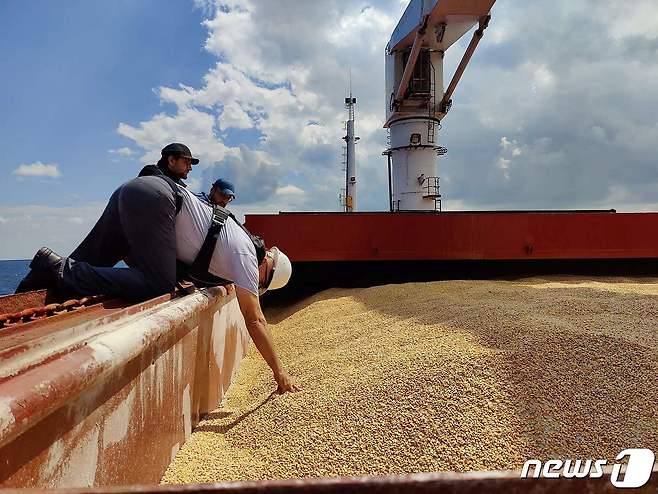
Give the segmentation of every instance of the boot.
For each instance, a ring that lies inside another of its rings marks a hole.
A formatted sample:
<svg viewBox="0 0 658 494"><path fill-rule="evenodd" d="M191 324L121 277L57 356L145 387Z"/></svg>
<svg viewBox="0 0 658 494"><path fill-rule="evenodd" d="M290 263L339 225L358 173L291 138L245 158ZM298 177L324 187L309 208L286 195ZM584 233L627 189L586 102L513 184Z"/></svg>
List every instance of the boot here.
<svg viewBox="0 0 658 494"><path fill-rule="evenodd" d="M19 284L15 293L19 293L55 287L59 268L61 266L62 258L47 247L43 247L37 251L29 266L31 269Z"/></svg>

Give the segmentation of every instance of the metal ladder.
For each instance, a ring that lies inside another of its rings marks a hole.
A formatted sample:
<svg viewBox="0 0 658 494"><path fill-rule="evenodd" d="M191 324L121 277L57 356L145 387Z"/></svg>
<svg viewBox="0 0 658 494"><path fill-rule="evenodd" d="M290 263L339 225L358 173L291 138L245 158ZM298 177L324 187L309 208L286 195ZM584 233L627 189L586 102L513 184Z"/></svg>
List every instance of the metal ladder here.
<svg viewBox="0 0 658 494"><path fill-rule="evenodd" d="M346 172L347 170L347 147L345 144L342 148L341 167L341 171Z"/></svg>
<svg viewBox="0 0 658 494"><path fill-rule="evenodd" d="M347 204L347 191L346 187L341 187L339 195L339 206L345 210L346 210Z"/></svg>
<svg viewBox="0 0 658 494"><path fill-rule="evenodd" d="M434 117L434 110L436 103L436 85L434 67L430 58L430 96L428 100L428 122L427 143L435 143L435 133L436 125L433 119Z"/></svg>

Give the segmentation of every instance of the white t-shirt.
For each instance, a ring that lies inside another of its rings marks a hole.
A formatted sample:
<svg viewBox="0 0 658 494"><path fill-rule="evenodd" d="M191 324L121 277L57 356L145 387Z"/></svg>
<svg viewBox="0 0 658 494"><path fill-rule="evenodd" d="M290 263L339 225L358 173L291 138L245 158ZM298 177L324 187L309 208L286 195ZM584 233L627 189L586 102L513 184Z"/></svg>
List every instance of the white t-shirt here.
<svg viewBox="0 0 658 494"><path fill-rule="evenodd" d="M258 268L255 248L252 241L242 228L232 218L228 218L219 235L209 268L210 274L232 281L236 285L254 294L258 295ZM212 221L212 207L204 203L186 189L181 187L183 195L183 202L181 210L176 217L175 225L177 258L188 265L192 264L200 250Z"/></svg>

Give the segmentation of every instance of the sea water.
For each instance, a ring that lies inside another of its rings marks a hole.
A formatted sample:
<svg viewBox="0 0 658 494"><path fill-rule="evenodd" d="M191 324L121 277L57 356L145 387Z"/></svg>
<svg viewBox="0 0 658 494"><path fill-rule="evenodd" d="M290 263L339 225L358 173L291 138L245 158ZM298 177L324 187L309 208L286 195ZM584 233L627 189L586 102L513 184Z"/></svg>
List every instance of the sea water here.
<svg viewBox="0 0 658 494"><path fill-rule="evenodd" d="M0 260L0 296L13 293L21 280L28 273L30 260Z"/></svg>

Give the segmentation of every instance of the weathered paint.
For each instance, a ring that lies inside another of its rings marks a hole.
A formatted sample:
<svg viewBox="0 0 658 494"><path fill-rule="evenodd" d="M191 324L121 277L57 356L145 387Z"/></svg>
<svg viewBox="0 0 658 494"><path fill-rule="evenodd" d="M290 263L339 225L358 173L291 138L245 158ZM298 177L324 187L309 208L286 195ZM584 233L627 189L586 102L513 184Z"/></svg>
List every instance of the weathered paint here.
<svg viewBox="0 0 658 494"><path fill-rule="evenodd" d="M65 313L0 330L0 361L4 364L0 368L0 381L26 369L30 362L43 361L48 358L53 358L62 353L70 352L74 347L83 345L92 335L104 332L107 324L130 315L147 310L152 307L163 303L171 299L171 295L165 295L144 303L131 306L116 300L110 300L71 312ZM36 294L40 292L29 292L29 294ZM35 354L41 352L40 357Z"/></svg>
<svg viewBox="0 0 658 494"><path fill-rule="evenodd" d="M192 424L191 421L191 413L190 392L190 388L188 383L183 390L182 407L182 420L184 432L184 440L187 441L191 435Z"/></svg>
<svg viewBox="0 0 658 494"><path fill-rule="evenodd" d="M157 482L175 454L203 415L217 406L246 349L249 339L234 293L220 287L201 291L179 299L164 299L121 310L117 314L100 311L98 320L86 319L73 327L65 325L53 333L39 321L26 324L27 335L37 323L41 329L31 338L11 341L24 346L23 351L4 360L0 380L0 485L7 487L86 487ZM219 360L215 350L220 345L233 357L229 363ZM0 335L0 350L4 335Z"/></svg>
<svg viewBox="0 0 658 494"><path fill-rule="evenodd" d="M132 388L126 399L122 400L118 406L113 410L104 422L103 433L103 445L106 447L120 442L125 439L129 429L131 418L131 412L134 405L136 390Z"/></svg>
<svg viewBox="0 0 658 494"><path fill-rule="evenodd" d="M11 409L10 404L12 399L5 397L0 399L0 430L3 430L12 426L15 422L15 418Z"/></svg>
<svg viewBox="0 0 658 494"><path fill-rule="evenodd" d="M0 296L0 314L17 312L25 309L29 307L33 307L45 305L47 302L47 294L46 290L39 290L37 291L28 292L17 294Z"/></svg>
<svg viewBox="0 0 658 494"><path fill-rule="evenodd" d="M107 297L102 295L85 297L78 299L71 299L61 303L53 303L45 305L46 300L39 300L40 292L29 292L26 294L21 294L13 296L5 296L0 302L0 330L13 329L22 329L23 325L38 320L48 319L71 312L89 310L89 306L94 306L107 299ZM20 308L17 312L3 313L3 305L15 305L15 309ZM33 300L29 295L37 296L37 300ZM36 305L25 306L29 302ZM13 300L14 296L18 300Z"/></svg>
<svg viewBox="0 0 658 494"><path fill-rule="evenodd" d="M68 457L60 468L60 472L55 485L51 479L44 479L49 486L64 487L93 486L95 482L99 456L99 427L96 425L77 438L77 444L70 451Z"/></svg>

